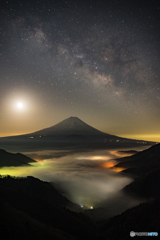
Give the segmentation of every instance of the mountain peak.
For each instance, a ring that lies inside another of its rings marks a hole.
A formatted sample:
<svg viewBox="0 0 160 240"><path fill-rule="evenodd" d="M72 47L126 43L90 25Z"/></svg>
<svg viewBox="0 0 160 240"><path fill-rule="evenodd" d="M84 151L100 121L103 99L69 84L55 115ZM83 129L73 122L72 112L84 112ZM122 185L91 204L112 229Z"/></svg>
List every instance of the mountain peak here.
<svg viewBox="0 0 160 240"><path fill-rule="evenodd" d="M66 119L75 119L75 120L80 118L73 116L70 117Z"/></svg>
<svg viewBox="0 0 160 240"><path fill-rule="evenodd" d="M49 128L44 129L37 132L33 133L33 135L45 135L49 136L50 135L64 135L81 134L86 135L103 134L105 134L101 132L87 124L81 120L77 117L74 117L72 116L68 118Z"/></svg>
<svg viewBox="0 0 160 240"><path fill-rule="evenodd" d="M53 126L54 127L58 129L59 128L71 129L75 129L79 128L78 129L90 126L84 122L77 117L72 117L72 116L68 118Z"/></svg>

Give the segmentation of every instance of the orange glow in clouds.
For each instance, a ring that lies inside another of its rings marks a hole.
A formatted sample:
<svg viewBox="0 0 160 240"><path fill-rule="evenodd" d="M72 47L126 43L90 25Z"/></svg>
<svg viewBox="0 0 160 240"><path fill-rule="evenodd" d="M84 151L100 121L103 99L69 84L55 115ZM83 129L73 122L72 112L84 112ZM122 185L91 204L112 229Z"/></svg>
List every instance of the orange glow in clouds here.
<svg viewBox="0 0 160 240"><path fill-rule="evenodd" d="M44 160L37 159L33 159L37 162L42 162Z"/></svg>
<svg viewBox="0 0 160 240"><path fill-rule="evenodd" d="M116 168L111 169L116 172L120 172L126 169L127 168L114 167Z"/></svg>
<svg viewBox="0 0 160 240"><path fill-rule="evenodd" d="M118 163L115 161L110 161L103 163L101 166L101 167L110 169L111 170L116 172L120 172L126 169L127 168L113 167Z"/></svg>
<svg viewBox="0 0 160 240"><path fill-rule="evenodd" d="M103 163L101 166L104 168L110 168L115 166L116 164L116 162L114 161L110 161Z"/></svg>

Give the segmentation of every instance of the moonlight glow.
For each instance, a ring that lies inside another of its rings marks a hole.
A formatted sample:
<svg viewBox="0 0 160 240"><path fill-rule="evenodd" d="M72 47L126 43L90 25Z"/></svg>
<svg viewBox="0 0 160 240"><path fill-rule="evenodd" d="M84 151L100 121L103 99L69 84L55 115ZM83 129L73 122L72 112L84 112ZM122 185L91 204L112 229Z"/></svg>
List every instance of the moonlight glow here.
<svg viewBox="0 0 160 240"><path fill-rule="evenodd" d="M16 111L20 112L24 112L25 110L25 113L27 109L27 105L25 101L21 100L16 100L18 101L14 101L13 108L14 113Z"/></svg>
<svg viewBox="0 0 160 240"><path fill-rule="evenodd" d="M19 109L23 109L24 108L24 104L22 102L18 102L17 105L18 110Z"/></svg>

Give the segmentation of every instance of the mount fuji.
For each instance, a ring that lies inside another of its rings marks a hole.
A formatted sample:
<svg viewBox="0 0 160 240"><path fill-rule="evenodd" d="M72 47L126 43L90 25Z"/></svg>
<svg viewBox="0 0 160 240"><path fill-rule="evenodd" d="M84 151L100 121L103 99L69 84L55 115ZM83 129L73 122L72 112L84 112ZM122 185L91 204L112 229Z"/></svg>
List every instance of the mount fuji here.
<svg viewBox="0 0 160 240"><path fill-rule="evenodd" d="M27 135L38 136L62 136L81 135L82 137L82 135L86 137L93 136L114 137L116 137L115 136L108 134L102 132L87 124L78 118L76 117L70 117L66 119L55 125L48 128L43 129L39 131L37 131L31 134L27 134Z"/></svg>
<svg viewBox="0 0 160 240"><path fill-rule="evenodd" d="M124 138L106 133L100 131L84 122L80 119L77 117L70 117L53 126L28 134L22 136L24 136L30 138L39 139L37 138L45 139L49 139L58 143L59 141L63 141L63 143L71 145L82 144L80 145L85 144L85 145L89 144L102 144L106 146L106 144L112 146L110 145L121 143L121 145L125 145L130 143L133 144L144 144L153 145L153 143L130 139Z"/></svg>
<svg viewBox="0 0 160 240"><path fill-rule="evenodd" d="M153 145L156 143L143 141L124 138L102 132L87 124L78 118L76 117L70 117L53 126L28 134L11 137L0 138L0 147L2 147L9 151L17 150L22 151L21 149L27 150L46 149L60 149L83 148L96 149L101 148L115 148L130 147L134 147L139 146L143 144L149 145Z"/></svg>

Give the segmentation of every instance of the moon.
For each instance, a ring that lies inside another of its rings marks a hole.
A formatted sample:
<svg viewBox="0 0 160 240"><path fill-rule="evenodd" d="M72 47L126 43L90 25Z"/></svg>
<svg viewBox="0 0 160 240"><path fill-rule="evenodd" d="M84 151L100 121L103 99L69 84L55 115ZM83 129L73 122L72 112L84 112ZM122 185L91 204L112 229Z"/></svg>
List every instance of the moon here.
<svg viewBox="0 0 160 240"><path fill-rule="evenodd" d="M23 109L24 108L24 104L22 102L18 102L17 105L18 110L19 109Z"/></svg>
<svg viewBox="0 0 160 240"><path fill-rule="evenodd" d="M24 100L19 98L20 99L14 99L14 101L12 101L11 107L13 112L16 113L20 114L24 113L28 111L28 107L27 100L26 102L24 98Z"/></svg>

